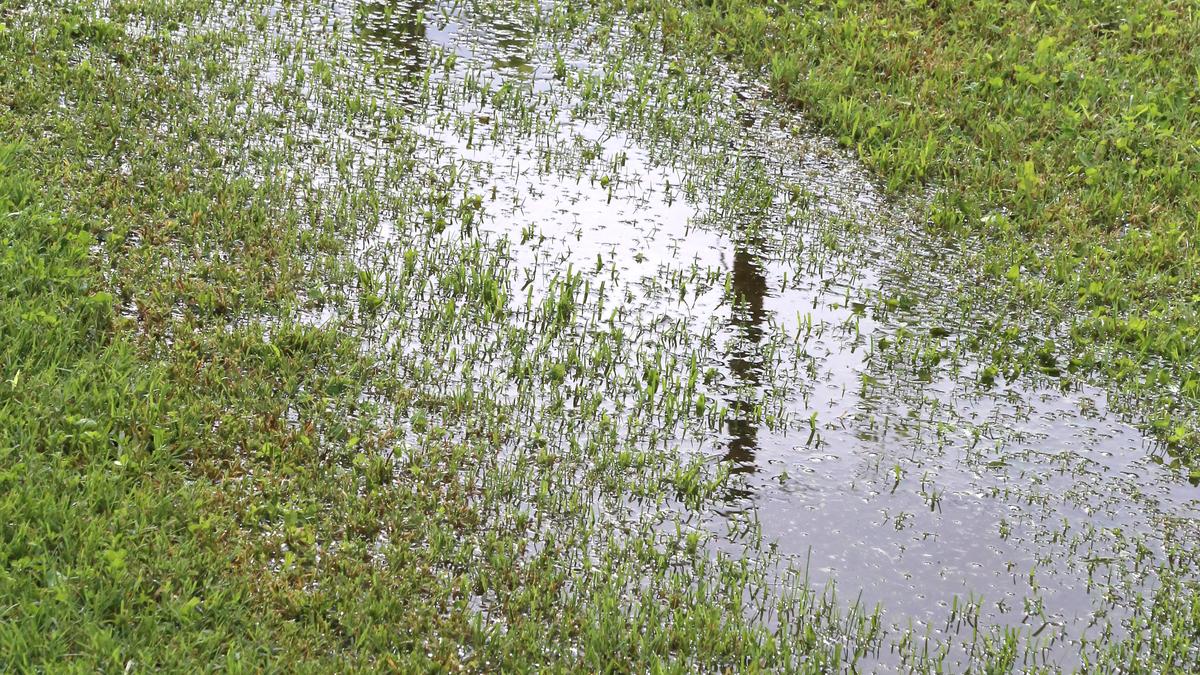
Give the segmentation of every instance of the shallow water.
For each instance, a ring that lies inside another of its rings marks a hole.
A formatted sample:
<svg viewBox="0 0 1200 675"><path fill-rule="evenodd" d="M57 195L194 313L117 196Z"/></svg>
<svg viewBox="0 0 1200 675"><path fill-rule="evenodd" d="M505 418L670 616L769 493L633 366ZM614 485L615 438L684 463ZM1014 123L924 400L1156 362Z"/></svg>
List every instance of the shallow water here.
<svg viewBox="0 0 1200 675"><path fill-rule="evenodd" d="M980 627L1017 627L1047 662L1072 667L1082 638L1101 639L1132 600L1154 588L1156 565L1173 546L1190 555L1200 532L1200 491L1176 472L1153 461L1153 443L1108 407L1106 390L1084 382L1032 375L984 384L980 355L963 346L989 317L987 306L961 307L962 291L979 281L955 264L971 242L947 242L912 221L913 205L889 200L861 167L792 112L775 107L757 86L712 66L701 72L647 51L636 36L619 34L600 52L592 25L572 34L528 25L501 6L342 1L322 12L279 13L280 39L304 46L312 88L306 112L271 103L271 85L284 77L282 65L259 61L263 108L289 120L286 133L263 142L298 145L318 201L373 189L384 196L356 251L388 289L406 250L421 252L413 273L429 277L409 315L390 317L375 346L411 357L413 379L438 392L466 390L510 403L551 447L594 434L599 410L612 418L631 447L696 456L732 475L722 500L683 508L685 517L714 535L711 548L746 556L744 521L755 522L765 542L802 564L812 585L836 584L840 597L882 607L885 622L949 642ZM440 333L427 328L442 311L447 287L471 286L471 270L485 270L509 312L500 327L472 317ZM462 205L471 217L426 234L421 193ZM605 348L619 351L606 370L572 366L550 380L533 378L527 366L570 362ZM341 96L362 97L345 116L312 114L332 105L317 85L325 72L339 79ZM540 307L564 301L560 327L547 328ZM453 277L460 261L469 260L463 281ZM312 321L331 320L337 313L317 310Z"/></svg>

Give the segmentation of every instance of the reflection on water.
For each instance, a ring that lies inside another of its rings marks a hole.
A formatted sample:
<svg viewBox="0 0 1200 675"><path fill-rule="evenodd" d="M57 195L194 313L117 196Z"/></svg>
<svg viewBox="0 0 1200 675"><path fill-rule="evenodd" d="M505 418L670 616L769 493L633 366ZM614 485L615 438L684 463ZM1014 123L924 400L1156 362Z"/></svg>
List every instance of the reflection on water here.
<svg viewBox="0 0 1200 675"><path fill-rule="evenodd" d="M456 15L452 17L438 4L429 0L375 0L358 5L354 28L359 39L371 47L377 60L405 73L410 83L422 76L429 53L430 41L446 45L461 26ZM460 44L467 57L486 57L494 71L530 76L535 70L528 55L534 36L530 28L502 13L499 6L475 7L469 17L471 26L485 28L492 33L487 55L476 54L469 44ZM441 23L434 23L430 14L437 14Z"/></svg>
<svg viewBox="0 0 1200 675"><path fill-rule="evenodd" d="M385 2L376 1L361 3L356 14L355 29L360 39L375 47L378 58L383 62L405 72L414 79L420 76L425 66L428 53L426 38L427 31L425 13L429 4L423 0L390 0Z"/></svg>
<svg viewBox="0 0 1200 675"><path fill-rule="evenodd" d="M532 30L509 17L501 14L497 11L477 11L472 14L472 21L478 25L484 25L494 33L496 48L490 56L491 65L494 70L504 72L513 72L520 75L530 75L535 71L534 66L530 63L528 53L534 37Z"/></svg>
<svg viewBox="0 0 1200 675"><path fill-rule="evenodd" d="M730 313L730 322L735 334L729 342L728 366L734 388L729 405L732 412L728 424L729 440L725 460L729 462L731 473L754 473L758 431L755 408L758 404L758 394L763 378L763 364L759 355L763 332L762 325L767 315L763 304L768 292L767 280L760 263L756 248L762 244L753 237L744 236L733 244L732 266L730 287L732 307ZM735 495L741 499L749 494L740 492Z"/></svg>

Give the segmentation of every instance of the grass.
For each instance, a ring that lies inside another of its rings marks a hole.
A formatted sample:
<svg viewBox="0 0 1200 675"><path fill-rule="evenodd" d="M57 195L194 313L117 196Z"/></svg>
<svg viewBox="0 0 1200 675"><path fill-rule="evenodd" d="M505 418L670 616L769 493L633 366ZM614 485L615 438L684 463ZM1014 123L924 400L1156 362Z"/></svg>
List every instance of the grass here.
<svg viewBox="0 0 1200 675"><path fill-rule="evenodd" d="M804 568L774 554L753 514L727 517L723 553L701 519L736 486L729 468L679 451L673 435L718 433L736 420L765 431L791 423L817 447L835 430L822 414L790 421L785 402L819 366L806 349L843 332L861 346L858 309L840 327L807 313L793 335L755 326L759 362L744 369L773 371L770 382L736 382L747 400L726 401L712 321L699 336L677 321L641 321L631 291L680 297L739 293L718 268L633 283L601 255L594 272L560 264L533 223L519 232L535 260L518 262L514 240L477 235L507 205L495 196L493 166L461 161L447 145L505 149L505 137L530 138L538 180L593 181L612 203L627 189L626 158L581 135L573 146L548 133L568 118L624 123L671 159L694 166L677 192L698 203L715 202L717 223L776 205L775 185L757 164L726 177L728 136L710 114L713 86L687 69L639 61L655 51L622 47L592 71L576 67L579 46L609 55L611 17L577 6L478 2L470 15L530 27L527 49L546 41L559 57L553 70L577 107L569 111L518 83L495 84L446 49L410 49L421 22L404 21L394 49L374 54L366 37L392 19L392 4L358 3L349 16L314 2L236 3L210 0L0 4L0 526L0 668L7 670L484 670L615 671L773 670L825 672L881 661L932 672L943 666L949 648L937 638L882 626L880 610L811 588ZM1097 668L1187 668L1194 664L1198 604L1189 598L1188 554L1161 568L1166 589L1137 603L1133 629L1079 649ZM975 668L997 672L1041 662L1019 631L979 625L977 605L960 609L953 610ZM879 357L932 370L942 358L942 334L899 335ZM894 493L921 481L920 510L949 508L935 477L896 463ZM819 278L853 270L854 259L821 250L788 253ZM859 226L846 218L821 233L835 250ZM890 311L907 311L913 302L904 294L879 300ZM745 287L767 283L747 269ZM619 97L625 78L640 95Z"/></svg>
<svg viewBox="0 0 1200 675"><path fill-rule="evenodd" d="M541 454L538 461L496 462L496 447L510 444L519 410L460 391L415 396L422 378L434 376L429 362L415 372L361 347L378 329L372 317L401 316L424 281L405 291L347 257L356 222L310 218L288 196L296 186L271 173L256 182L236 175L247 128L223 123L228 98L246 90L224 59L257 38L249 28L178 31L226 9L201 1L118 3L101 19L89 4L4 6L0 19L0 236L2 242L0 472L0 666L7 670L365 670L434 671L459 669L652 670L842 663L852 627L836 648L817 643L822 616L836 624L834 608L805 593L795 597L775 630L747 619L745 588L762 584L768 564L694 555L701 534L688 528L669 535L638 526L610 538L589 503L593 485L575 486L577 465ZM479 296L483 323L504 310L500 287L477 253L440 285L451 297ZM663 495L663 464L624 453L612 489ZM473 311L448 301L416 316L431 341L444 340ZM422 199L423 226L441 229L479 207ZM569 277L537 325L561 323L578 284ZM329 303L362 321L316 325L304 319L306 308ZM697 464L679 482L696 499L714 490ZM411 420L411 438L402 441L382 400ZM428 249L404 251L407 269L428 264ZM472 441L449 433L457 424L473 428ZM792 626L806 639L780 642ZM621 477L630 466L654 469Z"/></svg>
<svg viewBox="0 0 1200 675"><path fill-rule="evenodd" d="M715 49L767 78L777 96L800 107L812 122L850 148L894 191L937 191L929 207L930 226L979 243L973 283L994 288L997 334L1020 321L1010 319L1036 308L1066 325L1053 335L1026 335L1031 353L1047 338L1070 367L1118 379L1156 432L1187 464L1196 465L1195 405L1200 395L1200 256L1195 245L1200 218L1200 69L1192 55L1200 34L1200 12L1190 3L1143 0L1131 3L1082 0L1010 3L974 0L942 2L767 2L739 0L687 3L636 0L625 4L670 43L694 50Z"/></svg>

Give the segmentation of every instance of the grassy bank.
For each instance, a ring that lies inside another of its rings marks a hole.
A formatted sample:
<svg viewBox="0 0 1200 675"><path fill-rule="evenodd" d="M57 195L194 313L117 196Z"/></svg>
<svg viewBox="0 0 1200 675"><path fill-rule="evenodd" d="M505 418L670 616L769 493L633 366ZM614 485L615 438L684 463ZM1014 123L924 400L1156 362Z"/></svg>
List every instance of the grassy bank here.
<svg viewBox="0 0 1200 675"><path fill-rule="evenodd" d="M1032 305L1067 324L1055 334L1021 335L1031 355L1050 337L1057 365L1084 370L1098 368L1123 382L1124 391L1137 398L1159 436L1194 463L1197 440L1193 411L1200 392L1200 252L1195 245L1200 225L1200 75L1193 46L1200 41L1200 13L1193 4L1152 0L1133 2L858 2L766 3L753 0L715 0L709 3L630 2L629 6L663 28L667 41L699 50L712 47L766 75L779 96L800 106L813 122L851 148L895 191L937 189L929 222L952 237L973 236L981 242L976 283L994 289L997 335ZM997 352L997 371L1023 366Z"/></svg>

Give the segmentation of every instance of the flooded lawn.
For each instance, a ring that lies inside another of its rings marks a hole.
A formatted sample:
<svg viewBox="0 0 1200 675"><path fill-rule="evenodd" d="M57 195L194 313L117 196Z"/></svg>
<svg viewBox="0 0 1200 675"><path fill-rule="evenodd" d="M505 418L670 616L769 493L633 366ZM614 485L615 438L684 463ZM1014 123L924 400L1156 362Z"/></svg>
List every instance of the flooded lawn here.
<svg viewBox="0 0 1200 675"><path fill-rule="evenodd" d="M404 251L413 251L430 284L463 283L484 264L507 310L503 321L445 328L427 306L390 320L382 339L436 375L426 386L496 400L520 412L523 427L550 455L616 428L611 452L669 454L703 461L705 474L729 474L713 497L655 518L702 527L712 548L750 556L762 545L797 563L814 588L834 587L842 600L881 610L885 625L957 643L989 629L1010 629L1033 655L1064 666L1077 666L1081 642L1118 636L1132 602L1151 591L1168 552L1191 558L1200 491L1155 458L1153 443L1107 407L1105 391L1061 375L995 376L970 343L990 308L970 305L970 272L954 266L966 242L946 242L923 232L911 206L890 201L850 157L807 129L802 118L772 105L761 90L710 63L696 72L686 58L664 59L623 28L537 29L526 14L501 7L397 3L346 4L287 22L295 40L331 65L333 84L305 91L314 124L283 114L289 134L341 161L328 191L374 186L380 223L364 235L362 255L381 279L399 274ZM458 223L422 223L419 201L432 182L461 214ZM303 33L306 24L334 28L334 38ZM464 248L485 262L454 265ZM303 165L316 174L329 167L315 156ZM311 57L280 68L310 68Z"/></svg>
<svg viewBox="0 0 1200 675"><path fill-rule="evenodd" d="M618 574L629 604L665 595L655 575L703 569L733 590L725 609L792 641L817 628L790 663L806 664L805 649L844 649L833 667L862 670L963 669L994 662L1018 668L1086 668L1115 643L1139 645L1159 586L1194 583L1200 533L1200 489L1110 396L1109 384L1076 375L1055 345L1060 319L1037 312L1007 317L972 261L978 242L939 234L921 221L926 196L892 197L852 157L750 78L701 55L663 51L664 37L630 19L569 4L334 1L238 7L176 29L180 42L212 32L248 31L230 72L201 92L212 116L236 132L194 142L228 174L289 189L277 197L299 216L304 234L333 257L306 260L299 305L269 332L307 325L352 336L378 371L346 422L348 436L385 438L370 452L417 476L435 446L473 448L473 504L493 527L522 533L520 560L553 549L570 585L586 586L593 574ZM504 626L512 611L496 590L480 586L468 605L479 621ZM992 364L1013 345L1035 345L1037 368L1010 373ZM633 543L652 552L614 573L606 552ZM994 341L997 322L1010 324L1011 345ZM384 531L372 545L385 550L395 533Z"/></svg>

